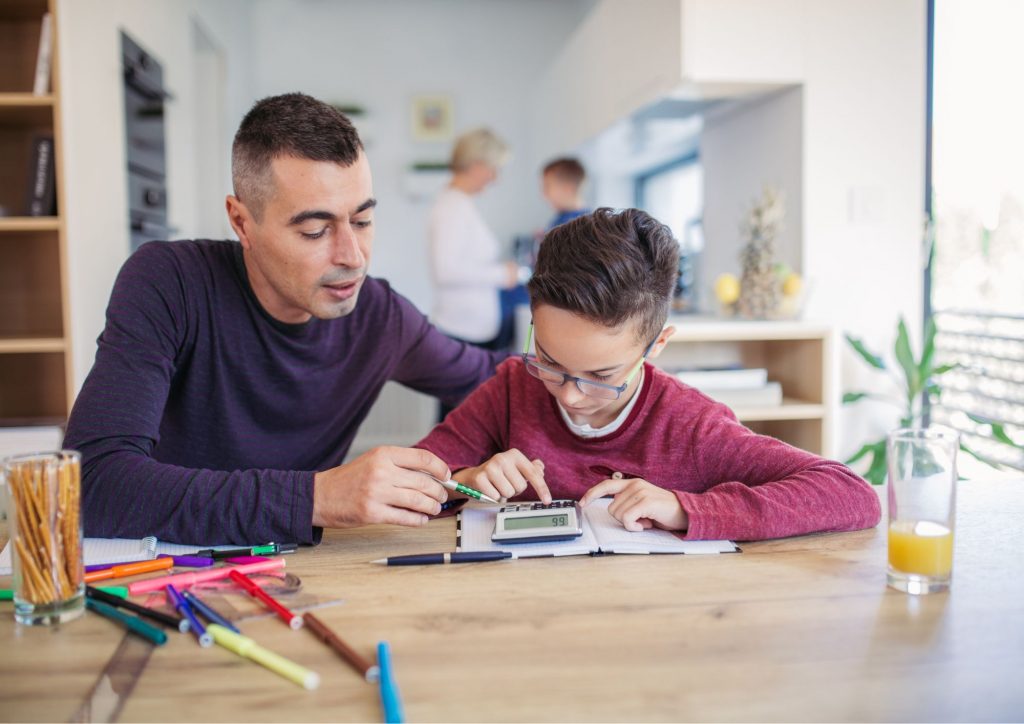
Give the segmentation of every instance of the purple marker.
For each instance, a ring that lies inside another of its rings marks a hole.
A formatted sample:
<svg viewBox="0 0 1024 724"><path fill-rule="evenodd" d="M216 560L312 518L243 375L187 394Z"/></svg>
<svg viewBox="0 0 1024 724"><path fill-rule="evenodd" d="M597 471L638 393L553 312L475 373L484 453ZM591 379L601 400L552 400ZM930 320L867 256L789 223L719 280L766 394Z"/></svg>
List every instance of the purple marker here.
<svg viewBox="0 0 1024 724"><path fill-rule="evenodd" d="M215 562L212 558L197 556L174 556L166 554L161 554L157 557L162 558L169 557L173 559L175 567L179 567L200 568L212 566Z"/></svg>

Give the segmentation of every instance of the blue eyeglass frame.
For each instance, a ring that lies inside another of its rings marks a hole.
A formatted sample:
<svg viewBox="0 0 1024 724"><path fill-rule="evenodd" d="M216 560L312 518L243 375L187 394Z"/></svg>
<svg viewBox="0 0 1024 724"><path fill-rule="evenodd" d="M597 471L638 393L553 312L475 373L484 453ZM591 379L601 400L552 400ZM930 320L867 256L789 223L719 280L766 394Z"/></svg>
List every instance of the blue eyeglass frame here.
<svg viewBox="0 0 1024 724"><path fill-rule="evenodd" d="M577 389L583 394L588 395L587 387L593 387L607 389L616 393L615 398L606 398L617 400L630 384L642 367L658 338L657 336L648 344L641 358L625 379L620 385L612 385L593 380L589 380L573 376L550 368L538 362L536 355L530 355L529 350L533 339L534 325L531 320L522 354L522 359L527 366L532 366L554 375L561 375L561 382L547 381L541 381L559 387L564 386L567 382L572 381L576 384Z"/></svg>

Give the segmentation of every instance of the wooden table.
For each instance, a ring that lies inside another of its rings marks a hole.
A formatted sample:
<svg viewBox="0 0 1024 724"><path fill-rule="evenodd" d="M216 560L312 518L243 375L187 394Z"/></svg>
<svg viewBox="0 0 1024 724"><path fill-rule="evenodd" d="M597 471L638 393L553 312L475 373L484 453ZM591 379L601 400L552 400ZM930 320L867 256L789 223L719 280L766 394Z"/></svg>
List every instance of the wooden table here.
<svg viewBox="0 0 1024 724"><path fill-rule="evenodd" d="M384 555L451 549L454 523L448 518L416 531L383 527L330 532L321 546L290 556L287 569L301 577L307 590L346 601L317 612L355 648L371 655L378 640L389 640L409 721L729 720L1022 720L1024 709L1024 481L961 483L953 590L947 594L916 598L885 588L885 534L883 529L747 544L742 555L574 558L390 569L367 563ZM377 693L305 631L292 632L276 618L244 623L243 631L261 643L320 672L323 682L311 693L221 649L201 650L189 636L177 635L155 652L118 713L121 720L281 721L382 720ZM117 626L92 614L57 629L16 627L5 602L0 613L0 713L2 719L68 721L93 691L115 703L120 680L96 682L123 637ZM103 721L118 709L98 697L88 717Z"/></svg>

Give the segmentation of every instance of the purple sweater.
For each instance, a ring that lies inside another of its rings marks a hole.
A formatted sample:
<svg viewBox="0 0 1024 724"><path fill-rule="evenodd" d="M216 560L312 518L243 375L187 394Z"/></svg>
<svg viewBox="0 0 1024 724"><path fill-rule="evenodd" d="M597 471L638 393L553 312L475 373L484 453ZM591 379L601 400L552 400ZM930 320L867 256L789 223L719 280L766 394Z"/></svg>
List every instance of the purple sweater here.
<svg viewBox="0 0 1024 724"><path fill-rule="evenodd" d="M162 540L195 543L318 542L321 531L312 526L314 473L340 464L384 384L391 379L454 405L492 374L499 357L452 340L437 331L417 309L382 280L366 278L355 311L343 318L285 325L264 311L249 285L239 243L228 241L180 241L147 243L126 261L114 286L95 362L71 413L64 445L83 454L83 523L88 536L137 538L152 534Z"/></svg>

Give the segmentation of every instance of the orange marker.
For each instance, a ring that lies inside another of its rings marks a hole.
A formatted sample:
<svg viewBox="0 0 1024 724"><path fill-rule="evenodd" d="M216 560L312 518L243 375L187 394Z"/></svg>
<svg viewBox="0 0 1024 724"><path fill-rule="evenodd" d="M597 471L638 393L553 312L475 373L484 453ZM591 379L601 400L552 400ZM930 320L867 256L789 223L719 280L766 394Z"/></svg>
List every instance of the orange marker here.
<svg viewBox="0 0 1024 724"><path fill-rule="evenodd" d="M172 568L174 561L172 557L160 558L115 566L104 570L94 571L85 574L84 579L86 583L90 583L107 579L124 577Z"/></svg>

